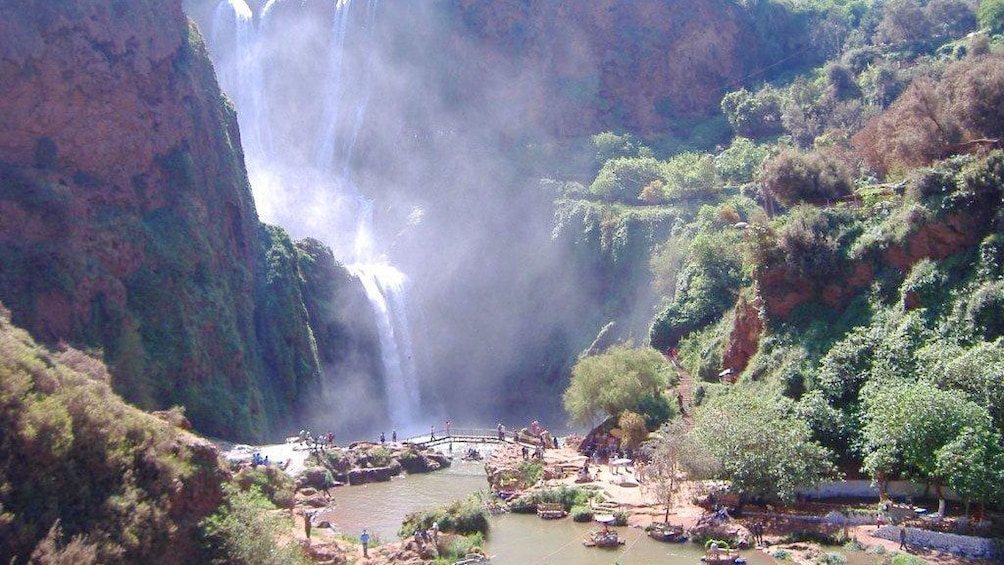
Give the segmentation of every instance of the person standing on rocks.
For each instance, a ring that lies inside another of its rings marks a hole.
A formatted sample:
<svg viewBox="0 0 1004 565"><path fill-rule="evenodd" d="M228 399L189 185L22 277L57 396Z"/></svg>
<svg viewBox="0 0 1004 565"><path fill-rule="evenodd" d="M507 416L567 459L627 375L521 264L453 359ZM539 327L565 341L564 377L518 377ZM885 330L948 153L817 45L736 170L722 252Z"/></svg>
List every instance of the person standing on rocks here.
<svg viewBox="0 0 1004 565"><path fill-rule="evenodd" d="M393 429L392 432L392 442L395 443L397 442L397 436L396 429Z"/></svg>
<svg viewBox="0 0 1004 565"><path fill-rule="evenodd" d="M367 529L364 528L360 537L360 541L362 546L363 552L363 558L368 557L368 545L370 540L370 536L368 533Z"/></svg>
<svg viewBox="0 0 1004 565"><path fill-rule="evenodd" d="M303 513L304 519L304 528L305 536L308 541L310 541L312 516L311 512L306 511Z"/></svg>
<svg viewBox="0 0 1004 565"><path fill-rule="evenodd" d="M908 550L907 543L907 536L906 525L904 521L899 524L899 532L900 542L899 549L906 551Z"/></svg>

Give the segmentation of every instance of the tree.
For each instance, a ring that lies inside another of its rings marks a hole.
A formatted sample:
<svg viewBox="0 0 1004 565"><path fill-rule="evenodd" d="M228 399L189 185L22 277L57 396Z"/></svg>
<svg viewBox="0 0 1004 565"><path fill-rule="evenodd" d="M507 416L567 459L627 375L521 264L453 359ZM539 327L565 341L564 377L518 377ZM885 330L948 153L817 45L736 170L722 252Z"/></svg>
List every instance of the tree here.
<svg viewBox="0 0 1004 565"><path fill-rule="evenodd" d="M946 484L954 490L965 502L967 516L971 500L981 504L998 504L1004 500L1004 451L1001 446L1002 437L999 431L990 427L976 425L975 427L964 427L954 439L943 446L936 453L937 473L946 478Z"/></svg>
<svg viewBox="0 0 1004 565"><path fill-rule="evenodd" d="M619 135L611 132L602 132L591 137L591 141L596 151L596 160L598 164L602 164L611 159L619 157L628 157L636 154L638 147L632 135L628 133Z"/></svg>
<svg viewBox="0 0 1004 565"><path fill-rule="evenodd" d="M938 451L957 439L966 427L991 427L990 417L986 410L967 399L964 392L938 389L925 382L898 382L885 378L871 381L862 391L863 405L862 415L864 463L863 470L869 473L880 485L880 492L884 493L882 485L891 474L898 471L903 476L934 483L939 500L939 516L944 514L945 503L941 490L945 477L942 473L948 466L938 464Z"/></svg>
<svg viewBox="0 0 1004 565"><path fill-rule="evenodd" d="M664 522L669 522L669 514L674 495L678 487L677 478L682 470L683 460L696 461L693 457L685 457L687 429L685 422L678 419L664 425L654 434L654 439L645 443L644 450L649 458L649 462L645 468L646 483L652 488L657 498L666 507Z"/></svg>
<svg viewBox="0 0 1004 565"><path fill-rule="evenodd" d="M563 394L563 403L574 424L589 425L601 414L610 417L618 416L625 410L635 409L645 397L661 395L668 382L664 372L668 365L663 356L653 349L645 347L636 349L627 344L614 345L604 353L581 358L574 366L569 386Z"/></svg>
<svg viewBox="0 0 1004 565"><path fill-rule="evenodd" d="M806 152L790 149L782 152L765 163L763 168L762 179L765 186L777 201L787 206L791 206L800 203L822 203L848 195L852 190L852 183L849 170L841 161L818 152Z"/></svg>
<svg viewBox="0 0 1004 565"><path fill-rule="evenodd" d="M779 135L783 130L781 118L781 94L775 89L768 86L752 94L744 88L737 91L730 92L723 97L721 104L722 111L736 135L755 139Z"/></svg>
<svg viewBox="0 0 1004 565"><path fill-rule="evenodd" d="M603 199L635 204L640 195L645 187L658 180L667 182L664 171L664 164L652 157L619 157L606 161L589 188L590 192Z"/></svg>
<svg viewBox="0 0 1004 565"><path fill-rule="evenodd" d="M731 392L707 399L696 414L691 438L702 451L713 456L720 463L720 477L731 481L731 489L745 498L763 497L770 499L794 500L797 489L811 486L820 480L835 473L831 452L812 439L812 432L805 422L795 417L793 402L788 398L763 390L744 390Z"/></svg>
<svg viewBox="0 0 1004 565"><path fill-rule="evenodd" d="M992 33L1001 33L1004 29L1004 0L981 0L978 12L978 19L981 27L987 29Z"/></svg>

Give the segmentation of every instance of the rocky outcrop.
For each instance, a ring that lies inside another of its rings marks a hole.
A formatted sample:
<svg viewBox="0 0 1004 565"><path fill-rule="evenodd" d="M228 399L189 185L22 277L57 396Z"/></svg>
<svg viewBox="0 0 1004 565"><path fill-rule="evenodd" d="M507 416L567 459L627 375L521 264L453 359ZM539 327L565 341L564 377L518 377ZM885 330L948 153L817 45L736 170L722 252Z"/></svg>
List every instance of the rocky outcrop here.
<svg viewBox="0 0 1004 565"><path fill-rule="evenodd" d="M730 368L737 373L741 373L746 367L749 361L758 350L760 337L763 332L764 324L760 310L760 302L757 298L752 300L742 294L737 302L734 312L733 327L726 343L722 359L722 365L726 368Z"/></svg>
<svg viewBox="0 0 1004 565"><path fill-rule="evenodd" d="M408 444L389 444L383 445L366 442L352 443L348 448L329 447L312 453L308 460L308 467L297 476L299 486L322 489L326 486L331 486L331 480L345 484L355 485L388 481L404 472L411 473L424 473L447 468L452 464L452 460L443 454Z"/></svg>

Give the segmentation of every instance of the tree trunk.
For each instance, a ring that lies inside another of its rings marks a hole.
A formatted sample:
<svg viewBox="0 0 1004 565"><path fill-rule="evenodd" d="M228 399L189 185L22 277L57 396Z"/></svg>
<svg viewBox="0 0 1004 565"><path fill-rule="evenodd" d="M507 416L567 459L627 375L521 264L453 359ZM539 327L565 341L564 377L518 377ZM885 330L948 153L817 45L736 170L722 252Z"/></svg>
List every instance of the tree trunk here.
<svg viewBox="0 0 1004 565"><path fill-rule="evenodd" d="M946 509L946 502L942 492L942 487L940 481L935 481L935 491L937 495L939 503L938 504L938 509L936 515L939 517L944 517Z"/></svg>

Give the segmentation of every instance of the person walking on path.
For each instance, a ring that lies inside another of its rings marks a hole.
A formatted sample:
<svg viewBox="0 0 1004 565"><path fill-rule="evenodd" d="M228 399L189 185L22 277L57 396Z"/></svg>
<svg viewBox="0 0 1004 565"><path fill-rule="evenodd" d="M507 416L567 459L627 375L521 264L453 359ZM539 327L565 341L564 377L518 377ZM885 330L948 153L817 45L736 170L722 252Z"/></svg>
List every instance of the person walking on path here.
<svg viewBox="0 0 1004 565"><path fill-rule="evenodd" d="M899 526L899 532L900 542L899 549L906 551L908 550L906 539L907 539L907 534L905 522L901 522Z"/></svg>
<svg viewBox="0 0 1004 565"><path fill-rule="evenodd" d="M305 511L303 514L304 518L304 528L305 536L308 541L310 541L312 516L310 512Z"/></svg>
<svg viewBox="0 0 1004 565"><path fill-rule="evenodd" d="M362 546L363 552L363 558L368 557L368 544L370 540L370 536L365 528L364 528L360 537L360 541Z"/></svg>

